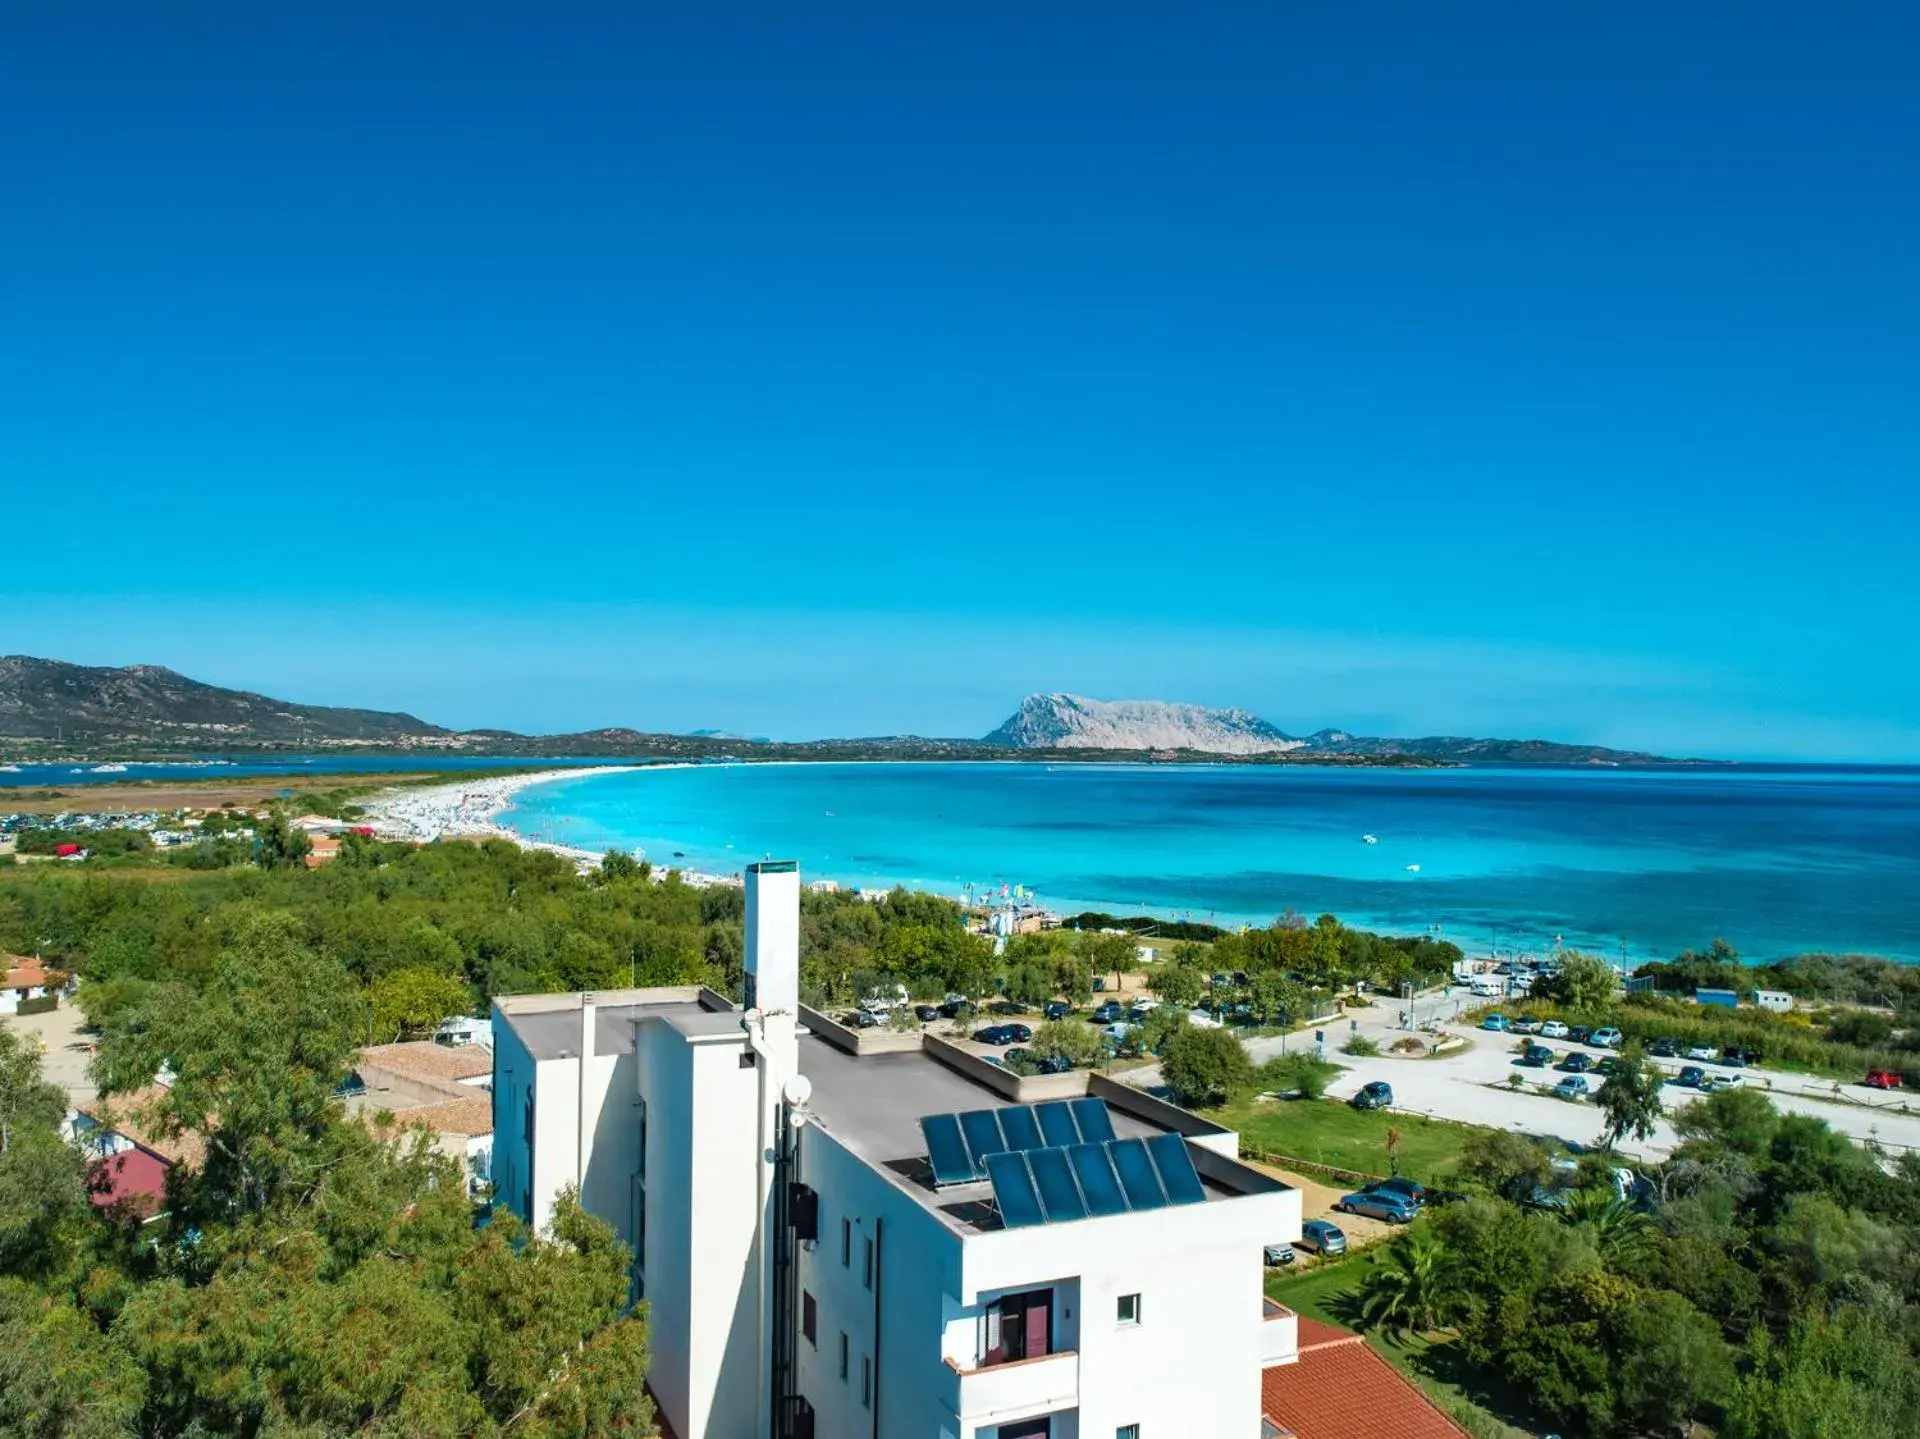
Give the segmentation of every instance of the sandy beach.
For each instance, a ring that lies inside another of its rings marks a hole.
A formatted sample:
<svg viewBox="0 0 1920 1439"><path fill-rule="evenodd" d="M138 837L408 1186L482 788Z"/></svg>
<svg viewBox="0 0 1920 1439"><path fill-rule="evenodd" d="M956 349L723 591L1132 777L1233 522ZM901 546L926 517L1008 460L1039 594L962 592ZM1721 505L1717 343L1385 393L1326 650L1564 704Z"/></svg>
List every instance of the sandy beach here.
<svg viewBox="0 0 1920 1439"><path fill-rule="evenodd" d="M526 848L552 852L588 865L600 861L601 852L530 837L498 821L522 790L553 781L687 766L676 764L587 766L466 780L423 787L402 788L377 795L364 804L365 820L380 838L422 843L448 838L499 838ZM683 880L697 885L738 883L734 877L685 870Z"/></svg>

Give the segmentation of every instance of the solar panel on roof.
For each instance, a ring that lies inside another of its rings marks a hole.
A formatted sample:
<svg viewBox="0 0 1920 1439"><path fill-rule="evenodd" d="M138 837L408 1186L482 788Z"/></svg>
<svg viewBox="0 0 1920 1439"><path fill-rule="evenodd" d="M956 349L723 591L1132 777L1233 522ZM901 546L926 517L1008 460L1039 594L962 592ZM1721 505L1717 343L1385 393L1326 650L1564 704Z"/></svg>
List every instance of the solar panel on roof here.
<svg viewBox="0 0 1920 1439"><path fill-rule="evenodd" d="M1046 1142L1043 1138L1035 1115L1030 1107L1014 1106L1000 1111L998 1116L1008 1148L1014 1150L1036 1150L1045 1146Z"/></svg>
<svg viewBox="0 0 1920 1439"><path fill-rule="evenodd" d="M982 1172L968 1148L957 1117L952 1114L937 1114L923 1117L920 1121L936 1186L973 1182L982 1177Z"/></svg>
<svg viewBox="0 0 1920 1439"><path fill-rule="evenodd" d="M989 1109L963 1112L957 1118L975 1162L982 1163L988 1155L1008 1149L995 1111Z"/></svg>
<svg viewBox="0 0 1920 1439"><path fill-rule="evenodd" d="M1035 1114L1044 1137L1049 1146L1066 1147L1082 1142L1077 1124L1066 1101L1057 1100L1041 1103L1035 1107Z"/></svg>
<svg viewBox="0 0 1920 1439"><path fill-rule="evenodd" d="M1174 1134L1158 1134L1147 1139L1146 1143L1165 1188L1169 1204L1183 1204L1205 1202L1205 1193L1184 1139Z"/></svg>
<svg viewBox="0 0 1920 1439"><path fill-rule="evenodd" d="M1100 1143L1113 1140L1116 1136L1104 1101L1090 1096L1070 1101L1069 1106L1077 1122L1081 1139L1087 1143Z"/></svg>
<svg viewBox="0 0 1920 1439"><path fill-rule="evenodd" d="M1099 1145L1076 1145L1065 1151L1078 1180L1090 1214L1102 1216L1127 1212L1129 1205L1115 1172L1107 1148Z"/></svg>
<svg viewBox="0 0 1920 1439"><path fill-rule="evenodd" d="M1157 1172L1141 1139L1132 1138L1110 1142L1105 1146L1131 1208L1137 1210L1165 1207L1167 1200Z"/></svg>
<svg viewBox="0 0 1920 1439"><path fill-rule="evenodd" d="M1025 1154L1001 1152L987 1155L984 1166L993 1186L995 1200L1004 1228L1035 1227L1046 1222L1046 1217L1034 1186Z"/></svg>
<svg viewBox="0 0 1920 1439"><path fill-rule="evenodd" d="M1049 1222L1064 1222L1088 1217L1088 1211L1065 1150L1057 1148L1042 1148L1025 1155Z"/></svg>

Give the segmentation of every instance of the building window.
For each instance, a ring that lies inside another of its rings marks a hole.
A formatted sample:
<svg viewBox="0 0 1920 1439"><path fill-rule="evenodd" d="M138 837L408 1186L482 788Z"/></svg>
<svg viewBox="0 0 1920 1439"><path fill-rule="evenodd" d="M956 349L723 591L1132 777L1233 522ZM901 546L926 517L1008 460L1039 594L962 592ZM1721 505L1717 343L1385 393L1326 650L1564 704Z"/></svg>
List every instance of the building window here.
<svg viewBox="0 0 1920 1439"><path fill-rule="evenodd" d="M646 1101L643 1097L637 1101L638 1112L637 1117L637 1171L640 1176L645 1177L647 1168L648 1109Z"/></svg>
<svg viewBox="0 0 1920 1439"><path fill-rule="evenodd" d="M802 1316L802 1331L807 1340L817 1348L817 1304L811 1293L803 1291Z"/></svg>
<svg viewBox="0 0 1920 1439"><path fill-rule="evenodd" d="M1115 1439L1140 1439L1140 1427L1138 1423L1132 1423L1117 1427Z"/></svg>
<svg viewBox="0 0 1920 1439"><path fill-rule="evenodd" d="M871 1291L873 1284L874 1258L874 1244L871 1237L865 1237L864 1242L864 1252L863 1287Z"/></svg>
<svg viewBox="0 0 1920 1439"><path fill-rule="evenodd" d="M842 1258L843 1268L850 1268L851 1248L851 1220L843 1217L842 1226Z"/></svg>
<svg viewBox="0 0 1920 1439"><path fill-rule="evenodd" d="M871 1407L871 1358L863 1355L862 1362L860 1394L862 1407Z"/></svg>
<svg viewBox="0 0 1920 1439"><path fill-rule="evenodd" d="M1141 1322L1142 1308L1140 1294L1119 1295L1116 1312L1117 1322L1123 1324L1137 1324Z"/></svg>
<svg viewBox="0 0 1920 1439"><path fill-rule="evenodd" d="M839 1334L839 1376L844 1383L848 1379L849 1371L849 1337L844 1331Z"/></svg>

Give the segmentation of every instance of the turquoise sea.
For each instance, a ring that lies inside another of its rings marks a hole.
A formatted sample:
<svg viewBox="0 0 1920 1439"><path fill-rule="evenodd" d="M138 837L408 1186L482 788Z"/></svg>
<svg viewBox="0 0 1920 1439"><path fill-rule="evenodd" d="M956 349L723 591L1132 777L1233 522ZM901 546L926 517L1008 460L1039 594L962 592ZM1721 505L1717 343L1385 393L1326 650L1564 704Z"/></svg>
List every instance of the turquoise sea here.
<svg viewBox="0 0 1920 1439"><path fill-rule="evenodd" d="M868 885L904 883L951 895L1024 884L1049 908L1143 911L1222 922L1267 922L1288 908L1402 933L1436 927L1474 952L1542 949L1556 939L1638 957L1665 956L1723 935L1753 961L1812 950L1877 952L1920 963L1920 769L1747 767L1719 770L1549 769L1359 770L1303 767L1007 764L710 765L557 781L524 790L503 820L525 834L592 848L640 848L657 863L729 873L764 855L799 859L805 876Z"/></svg>

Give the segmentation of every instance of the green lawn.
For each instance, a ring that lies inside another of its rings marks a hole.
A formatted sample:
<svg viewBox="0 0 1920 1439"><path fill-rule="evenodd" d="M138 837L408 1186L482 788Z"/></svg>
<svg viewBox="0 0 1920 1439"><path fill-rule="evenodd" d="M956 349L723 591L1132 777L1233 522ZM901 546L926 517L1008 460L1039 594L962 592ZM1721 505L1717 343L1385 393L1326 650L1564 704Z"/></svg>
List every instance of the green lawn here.
<svg viewBox="0 0 1920 1439"><path fill-rule="evenodd" d="M1525 1421L1529 1418L1510 1391L1464 1366L1451 1339L1432 1340L1411 1336L1397 1338L1378 1332L1365 1335L1368 1343L1400 1371L1409 1377L1443 1410L1477 1439L1530 1439L1538 1427L1517 1427L1511 1420ZM1301 1315L1348 1328L1357 1328L1356 1300L1371 1261L1360 1257L1295 1273L1279 1271L1267 1277L1266 1291L1270 1297Z"/></svg>
<svg viewBox="0 0 1920 1439"><path fill-rule="evenodd" d="M1273 1102L1247 1101L1209 1112L1207 1116L1239 1132L1244 1148L1294 1158L1310 1163L1381 1175L1389 1174L1388 1132L1399 1133L1399 1172L1431 1183L1441 1179L1474 1127L1388 1111L1361 1111L1337 1100L1294 1100Z"/></svg>

